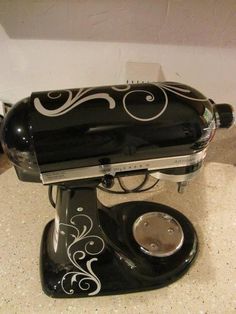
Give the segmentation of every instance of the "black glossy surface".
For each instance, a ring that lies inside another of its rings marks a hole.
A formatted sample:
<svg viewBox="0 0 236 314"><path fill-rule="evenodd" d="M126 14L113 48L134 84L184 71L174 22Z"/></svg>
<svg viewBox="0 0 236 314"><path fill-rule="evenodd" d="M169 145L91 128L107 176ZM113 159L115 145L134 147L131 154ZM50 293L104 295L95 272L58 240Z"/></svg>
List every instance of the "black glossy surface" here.
<svg viewBox="0 0 236 314"><path fill-rule="evenodd" d="M117 205L107 209L100 204L98 210L95 186L85 188L75 188L69 189L59 188L57 199L57 210L60 222L59 226L57 248L56 253L54 247L55 243L54 222L50 222L45 228L41 248L41 278L43 290L51 297L79 297L125 293L159 288L176 280L187 271L197 253L197 238L192 224L179 212L164 205L148 202L131 202ZM142 213L155 211L165 212L178 220L183 230L185 239L182 248L170 257L151 257L142 252L133 237L132 232L133 223ZM92 220L93 225L89 233L90 224ZM104 248L102 244L104 240Z"/></svg>
<svg viewBox="0 0 236 314"><path fill-rule="evenodd" d="M5 150L15 165L20 167L17 172L20 179L30 181L30 175L35 182L40 172L44 172L111 163L131 161L188 154L201 150L208 145L215 128L214 105L200 93L189 86L177 83L166 82L153 84L137 84L121 86L109 86L68 90L32 93L31 97L20 102L9 112L3 127L3 142ZM20 128L22 133L17 132ZM20 170L24 168L24 173Z"/></svg>
<svg viewBox="0 0 236 314"><path fill-rule="evenodd" d="M30 122L29 113L29 100L30 99L26 98L16 104L13 109L10 110L4 118L2 127L1 131L1 135L2 145L10 160L15 166L18 177L24 181L30 181L35 181L40 182L39 177L39 170L35 154L34 146L33 141L32 126ZM25 175L28 178L25 180L24 178Z"/></svg>
<svg viewBox="0 0 236 314"><path fill-rule="evenodd" d="M120 86L118 91L111 87L98 87L93 89L80 98L81 103L69 111L63 112L56 116L46 116L37 111L34 106L36 98L49 111L62 107L68 99L68 91L56 91L51 94L56 99L50 99L47 92L31 94L31 114L33 126L35 148L38 161L41 171L46 171L102 164L105 159L107 163L112 163L168 156L193 152L192 146L203 136L204 130L214 118L211 104L207 101L202 102L190 100L167 91L168 103L166 110L157 118L149 121L142 121L135 119L126 112L124 105L124 97L127 104L127 110L138 118L149 119L162 111L165 99L161 89L150 84L134 84L127 90L123 91L124 87ZM191 93L186 95L197 99L205 97L191 88ZM114 100L114 108L107 100L95 95L106 94ZM208 122L203 118L206 108L211 116ZM80 90L70 90L72 97L76 97ZM83 102L84 96L88 97L95 96L96 98ZM154 101L147 101L146 97L151 96L150 92L154 97Z"/></svg>
<svg viewBox="0 0 236 314"><path fill-rule="evenodd" d="M217 109L214 104L193 88L179 83L165 82L161 83L110 86L34 93L28 98L17 103L4 120L2 130L2 143L5 151L14 164L19 179L23 181L40 182L40 173L45 172L113 163L192 154L205 148L214 134ZM46 294L55 297L80 297L124 293L159 288L176 280L188 270L197 252L197 238L194 228L187 218L177 211L164 205L147 202L129 202L107 208L97 203L96 186L102 181L105 186L112 187L113 177L98 178L62 183L58 188L56 206L57 218L46 226L42 239L40 263L42 287ZM159 258L146 255L140 248L133 237L132 228L134 221L142 214L155 211L165 212L177 220L182 227L184 235L183 246L172 256ZM202 161L193 165L159 170L165 174L182 175L193 173L201 167ZM225 105L218 108L222 125L230 125L232 112ZM122 176L128 173L118 173Z"/></svg>

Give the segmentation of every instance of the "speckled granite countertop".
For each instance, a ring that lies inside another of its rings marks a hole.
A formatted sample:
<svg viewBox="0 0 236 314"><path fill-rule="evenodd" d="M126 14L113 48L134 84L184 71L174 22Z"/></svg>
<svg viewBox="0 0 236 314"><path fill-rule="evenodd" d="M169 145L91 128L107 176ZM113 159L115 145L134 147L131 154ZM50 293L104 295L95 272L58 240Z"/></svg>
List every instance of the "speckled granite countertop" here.
<svg viewBox="0 0 236 314"><path fill-rule="evenodd" d="M183 195L177 193L175 184L162 182L155 192L147 192L140 194L139 198L163 203L174 207L183 212L192 222L197 230L200 246L197 259L186 275L176 282L164 288L147 292L105 297L95 297L80 299L52 299L43 294L41 289L39 275L39 250L42 232L45 225L54 215L54 210L50 207L47 197L47 188L39 184L21 183L17 178L13 169L9 169L5 173L0 175L0 193L1 197L0 208L1 213L0 220L0 276L1 280L0 289L0 313L156 313L236 313L236 192L236 133L235 128L228 131L224 131L216 137L209 150L208 157L204 168L201 172L189 185ZM100 198L107 204L112 204L127 200L127 197L122 197L100 194ZM137 195L132 195L128 200L137 199Z"/></svg>

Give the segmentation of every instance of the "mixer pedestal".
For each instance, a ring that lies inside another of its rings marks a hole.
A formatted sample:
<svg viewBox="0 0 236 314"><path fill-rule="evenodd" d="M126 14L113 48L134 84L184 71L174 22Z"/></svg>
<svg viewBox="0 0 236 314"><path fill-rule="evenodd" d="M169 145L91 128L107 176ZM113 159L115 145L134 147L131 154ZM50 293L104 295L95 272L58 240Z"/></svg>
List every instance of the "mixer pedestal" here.
<svg viewBox="0 0 236 314"><path fill-rule="evenodd" d="M42 239L40 265L42 286L45 293L52 297L80 297L117 294L155 289L167 285L176 280L186 272L193 261L197 251L197 237L193 226L183 214L171 208L161 204L140 201L124 203L108 208L97 202L96 187L98 183L94 181L90 186L58 187L56 206L57 213L54 221L49 222L45 229Z"/></svg>

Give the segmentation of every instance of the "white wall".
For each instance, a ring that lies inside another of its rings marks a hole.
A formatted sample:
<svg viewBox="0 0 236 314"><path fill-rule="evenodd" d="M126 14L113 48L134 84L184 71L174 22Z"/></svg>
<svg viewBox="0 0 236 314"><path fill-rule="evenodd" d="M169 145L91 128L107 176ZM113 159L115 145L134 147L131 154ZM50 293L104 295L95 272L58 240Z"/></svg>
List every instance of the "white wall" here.
<svg viewBox="0 0 236 314"><path fill-rule="evenodd" d="M119 1L97 0L79 1L26 0L16 1L0 0L0 99L12 102L29 95L32 91L39 90L121 83L126 82L125 71L126 61L157 62L161 64L166 79L184 82L197 88L218 102L229 102L236 105L236 0L203 0L141 1L137 0Z"/></svg>

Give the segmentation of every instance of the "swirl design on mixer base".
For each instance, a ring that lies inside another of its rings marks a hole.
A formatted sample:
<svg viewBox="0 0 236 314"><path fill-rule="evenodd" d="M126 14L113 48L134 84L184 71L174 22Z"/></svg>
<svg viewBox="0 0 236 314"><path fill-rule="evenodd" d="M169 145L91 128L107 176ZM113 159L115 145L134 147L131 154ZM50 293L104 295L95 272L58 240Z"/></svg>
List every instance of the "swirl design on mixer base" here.
<svg viewBox="0 0 236 314"><path fill-rule="evenodd" d="M89 234L93 227L93 222L91 218L87 215L83 214L79 214L73 216L70 220L70 224L60 223L60 233L65 236L65 232L61 229L64 227L71 230L69 234L73 239L71 243L67 246L67 255L72 265L74 266L75 270L66 272L62 278L61 283L62 290L68 295L72 295L81 291L88 291L88 296L92 296L98 294L101 288L101 283L99 279L94 272L92 268L92 263L96 262L99 259L95 257L89 259L88 256L95 256L100 254L104 250L105 244L102 238L98 236ZM78 261L83 261L83 263L86 267L83 268ZM88 261L84 262L85 257ZM79 223L84 220L83 224ZM77 223L74 221L78 219Z"/></svg>
<svg viewBox="0 0 236 314"><path fill-rule="evenodd" d="M192 101L203 102L209 100L206 98L198 98L191 96L192 91L183 85L179 83L171 82L160 82L156 83L154 82L148 84L156 87L158 92L158 99L152 92L145 89L135 89L131 90L132 85L112 86L110 90L120 93L124 93L122 96L122 104L125 111L129 116L136 120L143 122L150 121L156 119L164 113L168 105L169 100L168 97L168 93L171 93L179 97ZM46 109L43 105L38 96L33 100L35 109L40 113L48 117L55 117L63 115L80 105L91 100L98 99L103 99L107 101L109 105L109 109L114 109L116 106L115 99L107 93L98 93L87 95L86 94L94 90L94 88L89 88L83 89L82 87L73 97L72 90L67 90L62 91L68 93L68 97L65 103L58 108L54 109ZM157 107L158 112L151 117L145 118L140 117L133 113L127 108L130 103L130 96L135 93L146 94L145 100L147 104L156 101ZM58 92L48 92L47 97L50 99L58 99L62 96L62 92ZM143 88L146 85L142 85ZM163 100L159 99L163 97Z"/></svg>

